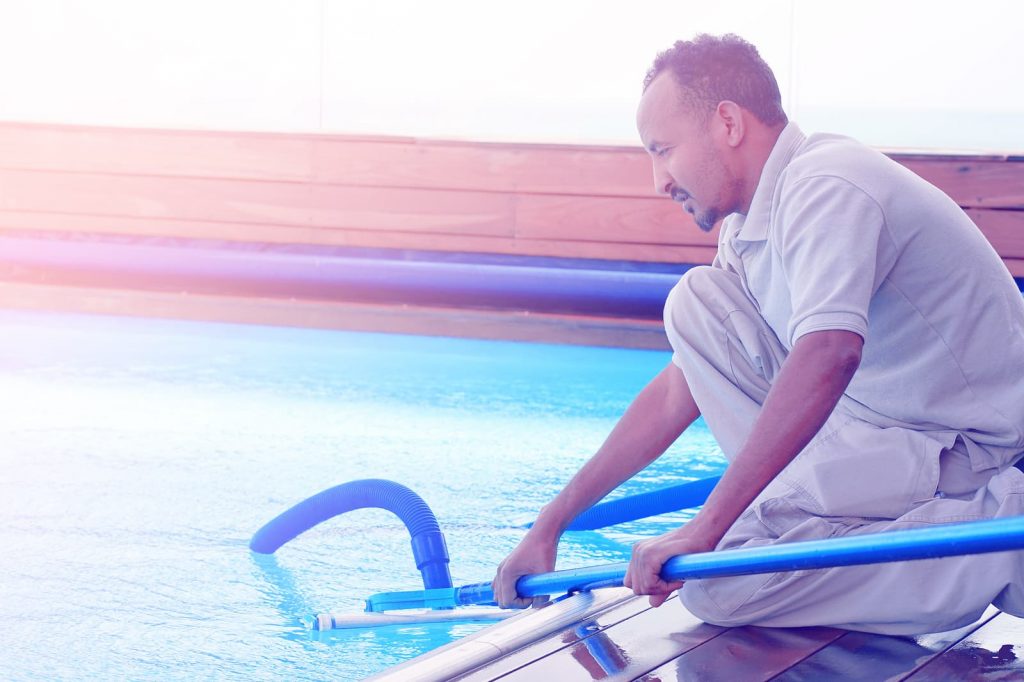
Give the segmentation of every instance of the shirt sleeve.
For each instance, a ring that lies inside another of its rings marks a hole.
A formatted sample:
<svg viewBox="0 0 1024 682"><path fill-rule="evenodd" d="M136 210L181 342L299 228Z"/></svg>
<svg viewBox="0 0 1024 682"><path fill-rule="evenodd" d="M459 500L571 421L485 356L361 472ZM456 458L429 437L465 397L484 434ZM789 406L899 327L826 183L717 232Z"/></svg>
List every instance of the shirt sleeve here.
<svg viewBox="0 0 1024 682"><path fill-rule="evenodd" d="M785 276L790 289L792 313L787 330L790 347L802 336L810 332L826 330L846 330L856 333L866 340L868 332L868 312L871 299L893 266L895 250L885 224L884 215L878 203L864 191L847 180L836 176L813 176L796 181L781 197L776 236Z"/></svg>

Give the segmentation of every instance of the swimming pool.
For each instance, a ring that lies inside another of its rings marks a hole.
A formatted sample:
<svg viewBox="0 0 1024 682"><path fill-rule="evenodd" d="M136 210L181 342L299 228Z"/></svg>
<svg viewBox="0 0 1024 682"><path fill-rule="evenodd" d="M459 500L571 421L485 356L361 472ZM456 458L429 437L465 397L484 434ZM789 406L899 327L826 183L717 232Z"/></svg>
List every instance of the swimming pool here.
<svg viewBox="0 0 1024 682"><path fill-rule="evenodd" d="M404 528L394 516L378 510L359 511L323 524L285 546L273 558L258 558L246 548L253 531L286 507L331 485L359 478L383 477L407 484L433 506L448 540L455 584L485 580L525 531L520 528L598 446L635 392L669 360L666 352L625 350L109 317L0 311L0 544L0 669L6 679L99 678L258 678L358 679L481 627L462 624L314 633L307 628L313 613L357 611L371 592L420 587ZM722 471L725 462L700 422L663 457L619 491L628 494ZM559 568L624 560L635 538L667 530L687 517L683 512L603 531L569 534L562 542Z"/></svg>

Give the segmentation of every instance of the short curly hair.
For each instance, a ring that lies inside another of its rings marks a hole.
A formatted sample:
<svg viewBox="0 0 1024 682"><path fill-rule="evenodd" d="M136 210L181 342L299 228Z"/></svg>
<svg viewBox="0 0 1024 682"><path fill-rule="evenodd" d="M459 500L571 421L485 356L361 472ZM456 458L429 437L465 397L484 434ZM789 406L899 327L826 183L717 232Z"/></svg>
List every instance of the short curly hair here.
<svg viewBox="0 0 1024 682"><path fill-rule="evenodd" d="M782 107L780 91L773 72L752 44L733 34L718 36L699 34L689 41L678 41L669 49L659 53L644 79L643 92L657 76L665 70L670 71L684 91L684 101L698 112L710 114L721 100L730 100L753 113L765 125L785 124L788 119Z"/></svg>

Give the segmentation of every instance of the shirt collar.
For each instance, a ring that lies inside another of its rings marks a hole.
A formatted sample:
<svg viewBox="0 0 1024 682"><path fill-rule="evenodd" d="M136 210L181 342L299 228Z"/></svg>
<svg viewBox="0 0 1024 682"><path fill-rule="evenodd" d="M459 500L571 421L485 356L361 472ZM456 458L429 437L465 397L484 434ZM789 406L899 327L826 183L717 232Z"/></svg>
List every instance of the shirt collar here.
<svg viewBox="0 0 1024 682"><path fill-rule="evenodd" d="M779 136L762 170L749 210L745 216L736 214L733 218L736 239L740 241L762 241L766 240L777 183L782 172L790 162L798 149L806 141L806 137L795 123L788 123Z"/></svg>

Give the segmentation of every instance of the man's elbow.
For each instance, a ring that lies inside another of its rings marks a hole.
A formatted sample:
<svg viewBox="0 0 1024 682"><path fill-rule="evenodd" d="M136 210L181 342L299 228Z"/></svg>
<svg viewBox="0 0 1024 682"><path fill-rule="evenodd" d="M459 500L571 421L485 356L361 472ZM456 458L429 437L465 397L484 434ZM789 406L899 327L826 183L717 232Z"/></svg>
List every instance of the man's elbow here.
<svg viewBox="0 0 1024 682"><path fill-rule="evenodd" d="M862 357L863 339L858 333L842 330L827 330L808 334L797 343L806 343L828 372L849 379L854 375L858 368Z"/></svg>
<svg viewBox="0 0 1024 682"><path fill-rule="evenodd" d="M844 348L838 352L835 360L837 372L841 375L851 379L859 367L862 355L862 343L855 346L851 345Z"/></svg>

